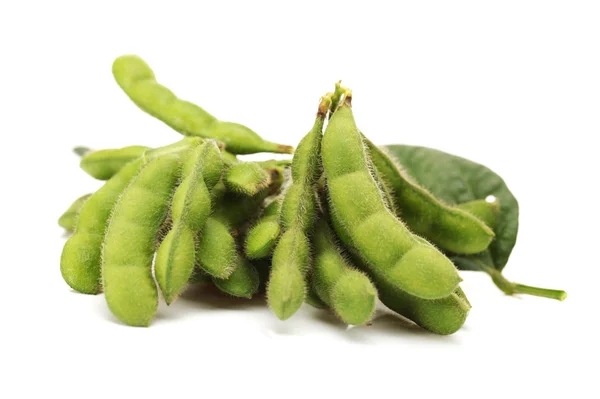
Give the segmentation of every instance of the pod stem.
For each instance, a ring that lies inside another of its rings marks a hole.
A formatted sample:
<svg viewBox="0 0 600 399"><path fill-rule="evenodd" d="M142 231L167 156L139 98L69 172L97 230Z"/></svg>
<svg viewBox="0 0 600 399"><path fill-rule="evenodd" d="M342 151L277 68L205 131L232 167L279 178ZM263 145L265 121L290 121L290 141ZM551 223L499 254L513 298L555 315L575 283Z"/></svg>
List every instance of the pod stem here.
<svg viewBox="0 0 600 399"><path fill-rule="evenodd" d="M342 97L345 92L345 87L344 89L341 85L341 80L335 83L335 90L332 96L332 101L329 116L330 119L334 111L338 108L340 101Z"/></svg>
<svg viewBox="0 0 600 399"><path fill-rule="evenodd" d="M316 116L323 119L327 116L327 114L332 106L333 102L333 98L335 94L330 92L321 97L321 99Z"/></svg>
<svg viewBox="0 0 600 399"><path fill-rule="evenodd" d="M294 152L294 148L293 146L285 145L273 142L268 141L264 140L263 145L262 152L266 152L284 154L293 154Z"/></svg>
<svg viewBox="0 0 600 399"><path fill-rule="evenodd" d="M507 295L522 294L548 298L562 301L566 299L567 293L562 290L549 289L525 285L512 282L506 279L500 271L492 267L479 263L483 270L490 275L495 285Z"/></svg>

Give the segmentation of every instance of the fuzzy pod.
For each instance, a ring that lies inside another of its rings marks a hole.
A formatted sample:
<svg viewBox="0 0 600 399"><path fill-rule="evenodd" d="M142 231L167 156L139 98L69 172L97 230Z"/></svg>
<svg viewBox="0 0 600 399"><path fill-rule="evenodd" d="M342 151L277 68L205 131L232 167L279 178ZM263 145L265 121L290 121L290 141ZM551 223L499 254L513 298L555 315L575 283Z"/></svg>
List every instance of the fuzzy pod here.
<svg viewBox="0 0 600 399"><path fill-rule="evenodd" d="M231 274L225 279L213 278L213 283L222 291L233 296L239 297L250 298L258 291L260 283L260 276L256 268L253 264L238 253L236 253L236 266Z"/></svg>
<svg viewBox="0 0 600 399"><path fill-rule="evenodd" d="M366 139L370 157L376 170L380 175L382 181L392 189L392 194L402 219L411 230L444 250L459 254L471 254L481 252L487 248L495 236L493 230L480 220L461 208L445 204L415 182L403 171L400 165L383 150Z"/></svg>
<svg viewBox="0 0 600 399"><path fill-rule="evenodd" d="M74 233L66 242L62 251L60 265L62 276L69 286L79 292L89 294L96 294L102 291L101 280L101 248L111 211L121 194L144 165L143 159L139 159L124 167L119 173L109 180L85 202L80 211Z"/></svg>
<svg viewBox="0 0 600 399"><path fill-rule="evenodd" d="M146 151L150 149L149 147L134 145L116 149L106 149L88 152L83 155L80 162L81 169L91 176L99 180L107 180L114 176L117 172L130 162L142 156Z"/></svg>
<svg viewBox="0 0 600 399"><path fill-rule="evenodd" d="M236 154L245 154L261 152L292 153L293 147L270 142L263 139L256 133L247 127L236 123L220 121L200 107L190 102L179 99L172 91L157 82L154 73L145 61L135 55L124 55L115 59L112 68L113 76L120 87L135 104L141 109L152 116L160 120L180 133L187 136L195 136L215 139L225 144L227 151Z"/></svg>
<svg viewBox="0 0 600 399"><path fill-rule="evenodd" d="M390 284L384 279L374 279L378 289L379 297L383 304L395 312L407 318L423 328L437 334L446 335L452 334L459 330L464 324L469 313L471 306L460 286L451 294L443 298L432 300L427 300L413 296L405 292Z"/></svg>
<svg viewBox="0 0 600 399"><path fill-rule="evenodd" d="M215 142L211 140L204 143L193 149L184 163L182 172L183 180L176 190L171 205L171 217L173 226L164 239L158 250L155 265L155 275L167 304L171 304L178 296L185 287L194 269L196 254L196 237L202 230L211 212L211 191L216 183L218 178L222 172L224 164L220 151Z"/></svg>
<svg viewBox="0 0 600 399"><path fill-rule="evenodd" d="M267 289L267 301L270 308L280 320L285 320L292 316L300 307L304 301L307 287L306 276L310 266L310 244L308 236L312 230L315 221L317 204L315 187L320 174L320 153L324 121L330 102L322 101L312 128L301 140L294 155L292 162L292 181L284 196L281 208L280 221L284 231L274 250L270 280Z"/></svg>
<svg viewBox="0 0 600 399"><path fill-rule="evenodd" d="M224 183L228 190L238 194L251 196L256 194L268 186L270 177L268 173L264 170L262 166L254 162L240 162L228 168L223 178Z"/></svg>
<svg viewBox="0 0 600 399"><path fill-rule="evenodd" d="M68 232L74 232L77 222L78 216L82 208L86 201L90 198L92 194L86 194L76 199L69 207L60 217L58 221L59 226L64 228Z"/></svg>
<svg viewBox="0 0 600 399"><path fill-rule="evenodd" d="M237 254L235 238L232 236L228 225L219 219L213 217L209 217L198 239L198 246L196 254L196 261L199 268L211 276L219 278L226 278L233 272L237 263Z"/></svg>
<svg viewBox="0 0 600 399"><path fill-rule="evenodd" d="M451 261L433 246L422 244L387 207L377 183L371 173L371 163L361 134L356 126L350 104L350 97L346 97L344 102L333 115L325 131L322 147L322 161L327 180L331 217L336 233L346 246L356 248L369 268L369 275L373 278L384 279L390 284L412 295L426 299L436 299L448 296L456 289L461 279Z"/></svg>
<svg viewBox="0 0 600 399"><path fill-rule="evenodd" d="M484 199L482 200L476 200L470 201L456 205L458 206L456 207L471 214L479 219L492 229L495 229L500 211L500 205L497 200L493 201L488 201Z"/></svg>
<svg viewBox="0 0 600 399"><path fill-rule="evenodd" d="M312 284L317 295L326 304L339 316L341 320L348 324L358 325L367 323L373 316L377 299L377 290L366 275L357 269L344 257L326 220L322 218L317 222L312 240L314 251L314 263L312 273Z"/></svg>
<svg viewBox="0 0 600 399"><path fill-rule="evenodd" d="M106 301L113 314L124 323L134 326L148 326L156 313L158 305L158 291L152 275L152 265L155 249L156 236L167 215L172 196L180 174L180 156L165 155L148 162L123 192L112 211L105 235L102 252L102 278Z"/></svg>
<svg viewBox="0 0 600 399"><path fill-rule="evenodd" d="M272 268L267 288L267 303L275 315L281 320L285 320L292 316L301 306L304 301L307 288L306 276L310 263L310 243L305 233L298 226L285 231L281 237L274 251L272 262Z"/></svg>
<svg viewBox="0 0 600 399"><path fill-rule="evenodd" d="M238 250L236 240L232 233L249 220L253 219L258 212L268 193L268 189L263 190L254 196L240 196L227 192L224 187L217 185L213 191L213 202L215 206L214 211L208 219L204 228L198 239L197 262L198 267L213 277L223 279L228 277L235 269L236 265L240 263L238 257Z"/></svg>
<svg viewBox="0 0 600 399"><path fill-rule="evenodd" d="M262 215L249 231L246 238L245 251L248 258L253 259L259 259L268 257L272 252L275 245L280 235L281 229L279 222L279 217L282 201L278 198L269 204L265 209Z"/></svg>

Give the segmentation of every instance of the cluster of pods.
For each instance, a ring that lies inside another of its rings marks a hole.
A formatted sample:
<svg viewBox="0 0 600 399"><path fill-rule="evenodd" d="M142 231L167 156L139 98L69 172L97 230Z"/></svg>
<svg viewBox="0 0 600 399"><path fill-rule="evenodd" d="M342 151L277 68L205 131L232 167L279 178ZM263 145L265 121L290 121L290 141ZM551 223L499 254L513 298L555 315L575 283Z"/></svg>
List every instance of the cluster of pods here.
<svg viewBox="0 0 600 399"><path fill-rule="evenodd" d="M96 192L77 199L59 220L59 224L74 234L66 241L61 258L61 271L65 281L76 291L93 295L103 292L111 312L127 325L148 326L157 312L160 291L167 304L173 303L189 284L210 283L229 295L246 298L265 291L268 306L279 319L289 319L305 302L334 312L345 324L358 325L368 323L373 317L378 298L387 307L424 328L438 334L453 334L464 324L471 306L460 286L461 279L451 256L478 256L486 251L495 238L495 227L500 207L497 201L477 200L449 206L410 178L391 155L368 140L355 125L351 103L352 93L338 83L335 91L322 97L313 125L296 148L267 141L243 125L220 121L198 106L176 97L171 91L157 82L151 68L138 56L128 55L115 59L112 72L118 84L137 106L187 137L160 149L141 146L92 151L83 147L76 148L83 170L106 183ZM236 155L260 152L293 153L293 160L241 162ZM564 299L564 292L533 288L534 294ZM496 277L512 295L519 286L506 281L497 273Z"/></svg>

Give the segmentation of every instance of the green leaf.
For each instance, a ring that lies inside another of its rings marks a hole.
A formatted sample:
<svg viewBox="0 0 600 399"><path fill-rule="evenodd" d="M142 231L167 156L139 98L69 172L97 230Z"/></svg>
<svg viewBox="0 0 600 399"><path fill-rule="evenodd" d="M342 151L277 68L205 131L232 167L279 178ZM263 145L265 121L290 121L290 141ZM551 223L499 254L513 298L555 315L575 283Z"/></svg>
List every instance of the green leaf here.
<svg viewBox="0 0 600 399"><path fill-rule="evenodd" d="M485 251L471 255L450 255L452 260L459 269L481 271L488 273L496 286L508 295L525 294L554 299L562 301L568 296L565 291L535 287L511 282L503 276L502 271L508 260L517 239L519 210L517 201L508 188L502 178L485 166L451 154L424 147L401 145L388 145L387 150L413 179L439 199L451 205L458 205L476 214L493 227L496 237ZM482 214L480 204L472 201L485 200L489 195L494 196L500 208L491 207L492 214L486 214L490 209L484 209Z"/></svg>
<svg viewBox="0 0 600 399"><path fill-rule="evenodd" d="M488 249L490 256L479 255L471 256L457 256L453 258L459 268L469 270L477 269L477 265L474 261L492 262L491 266L498 270L502 270L507 262L517 239L519 207L516 199L500 176L485 166L463 158L434 149L423 147L403 145L388 145L387 149L399 162L410 176L434 195L449 204L456 205L475 200L482 200L491 195L495 197L500 205L500 210L494 230L496 237Z"/></svg>

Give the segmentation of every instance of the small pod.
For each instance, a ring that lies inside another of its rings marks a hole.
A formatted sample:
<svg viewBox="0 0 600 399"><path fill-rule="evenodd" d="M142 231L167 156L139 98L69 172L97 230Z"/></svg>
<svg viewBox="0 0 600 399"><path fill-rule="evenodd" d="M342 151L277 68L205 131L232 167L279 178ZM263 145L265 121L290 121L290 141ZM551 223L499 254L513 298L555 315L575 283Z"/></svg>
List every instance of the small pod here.
<svg viewBox="0 0 600 399"><path fill-rule="evenodd" d="M224 176L223 182L229 191L242 195L246 195L251 196L256 194L268 186L270 177L260 164L253 162L241 162L229 167Z"/></svg>
<svg viewBox="0 0 600 399"><path fill-rule="evenodd" d="M384 279L390 284L412 295L426 299L436 299L448 296L456 289L461 279L451 261L434 247L421 243L393 213L387 208L378 185L370 171L370 162L363 138L355 124L350 103L351 96L346 96L343 104L335 112L326 129L323 140L322 155L323 167L326 175L330 206L330 214L337 235L347 247L356 248L368 267L370 276L379 279Z"/></svg>
<svg viewBox="0 0 600 399"><path fill-rule="evenodd" d="M214 141L208 141L193 149L184 163L181 183L176 189L171 206L171 215L173 226L164 239L158 249L155 266L155 272L157 281L167 304L171 304L185 287L194 269L196 254L196 237L202 230L211 212L211 191L219 179L224 165L220 151Z"/></svg>
<svg viewBox="0 0 600 399"><path fill-rule="evenodd" d="M83 155L80 162L81 169L91 176L99 180L108 180L118 172L124 166L130 162L142 156L150 148L143 146L129 146L117 149L106 149L88 152Z"/></svg>
<svg viewBox="0 0 600 399"><path fill-rule="evenodd" d="M228 277L235 269L236 265L240 264L236 240L232 233L253 217L259 210L263 202L272 188L268 187L254 196L240 196L227 192L224 187L217 185L213 191L215 207L213 214L209 217L203 230L198 240L197 261L197 266L213 277L223 279ZM275 186L280 187L281 181L271 182Z"/></svg>
<svg viewBox="0 0 600 399"><path fill-rule="evenodd" d="M313 228L317 205L315 189L316 183L320 175L320 163L319 159L324 121L332 100L324 97L321 102L312 128L303 138L300 142L292 160L292 181L291 185L284 194L281 210L280 222L284 231L275 248L272 263L272 269L267 290L267 301L270 308L279 319L285 320L292 316L300 307L305 300L307 288L306 275L310 267L310 243L308 237Z"/></svg>
<svg viewBox="0 0 600 399"><path fill-rule="evenodd" d="M481 252L487 248L495 236L494 232L480 220L461 208L447 205L440 201L425 189L414 182L388 154L365 138L372 162L385 187L389 187L395 203L398 207L400 216L412 232L423 237L444 250L460 254L471 254Z"/></svg>
<svg viewBox="0 0 600 399"><path fill-rule="evenodd" d="M109 180L85 202L79 213L77 224L74 233L65 244L62 252L60 265L62 276L69 286L79 292L89 294L96 294L102 291L100 275L101 252L102 244L112 208L121 194L144 165L144 159L138 159L124 167L119 173Z"/></svg>
<svg viewBox="0 0 600 399"><path fill-rule="evenodd" d="M226 279L213 278L213 283L222 291L233 296L246 298L250 298L258 291L260 283L260 277L256 268L249 260L244 258L239 252L236 252L236 265L233 272Z"/></svg>
<svg viewBox="0 0 600 399"><path fill-rule="evenodd" d="M92 194L87 194L80 197L73 202L69 207L60 217L58 221L59 226L63 227L67 232L74 232L76 225L78 216L85 202L89 199Z"/></svg>
<svg viewBox="0 0 600 399"><path fill-rule="evenodd" d="M245 247L248 258L253 259L259 259L268 257L272 252L275 245L280 235L281 229L279 221L279 217L281 208L282 201L279 197L268 205L259 219L249 231L247 235L246 243Z"/></svg>
<svg viewBox="0 0 600 399"><path fill-rule="evenodd" d="M315 291L319 298L330 307L340 318L345 323L355 325L365 324L373 318L377 297L377 290L366 275L350 265L348 261L342 254L337 244L333 233L324 218L320 218L317 223L312 241L314 249L314 264L312 274L312 283Z"/></svg>
<svg viewBox="0 0 600 399"><path fill-rule="evenodd" d="M155 251L155 238L167 215L171 198L180 174L180 157L166 154L147 163L124 191L113 208L104 239L102 254L102 278L106 301L113 314L124 323L135 326L148 326L155 314L158 306L158 291L152 275L152 263Z"/></svg>
<svg viewBox="0 0 600 399"><path fill-rule="evenodd" d="M200 107L190 102L179 99L172 91L158 83L152 70L141 58L135 55L123 55L114 60L112 68L113 75L117 83L128 96L139 108L158 119L182 134L188 136L196 136L215 139L225 144L227 151L236 154L246 154L260 152L292 153L294 148L264 140L258 134L246 127L236 123L220 121Z"/></svg>

